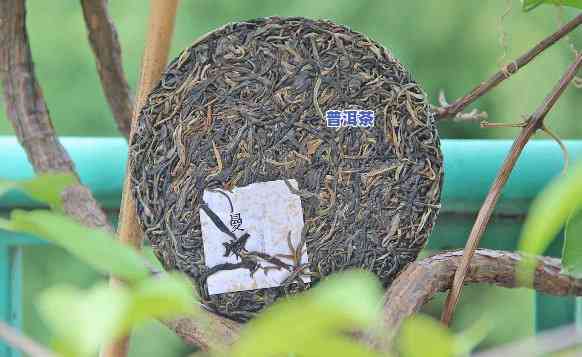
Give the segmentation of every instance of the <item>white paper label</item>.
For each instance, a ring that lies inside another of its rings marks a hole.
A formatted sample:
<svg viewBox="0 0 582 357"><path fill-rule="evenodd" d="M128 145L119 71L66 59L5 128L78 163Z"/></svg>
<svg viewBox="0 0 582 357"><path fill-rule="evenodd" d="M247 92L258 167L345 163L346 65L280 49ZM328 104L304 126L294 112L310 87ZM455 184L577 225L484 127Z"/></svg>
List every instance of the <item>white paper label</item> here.
<svg viewBox="0 0 582 357"><path fill-rule="evenodd" d="M289 246L296 251L301 243L301 235L304 223L300 197L291 192L283 180L255 183L244 187L234 188L231 192L219 190L205 190L203 197L205 207L200 208L200 219L206 266L211 269L222 263L221 269L207 278L208 291L210 295L231 292L280 286L289 276L297 265L289 255L294 255ZM257 263L255 272L251 275L251 270L245 267L235 267L244 260ZM308 259L304 243L300 254L299 266L307 264ZM238 256L232 250L226 248L236 242L243 243L238 245ZM297 188L297 182L293 180L286 180L292 187ZM310 277L302 275L303 282L310 282ZM241 259L240 256L246 256L251 259ZM281 268L281 261L287 268ZM216 223L217 218L223 223Z"/></svg>

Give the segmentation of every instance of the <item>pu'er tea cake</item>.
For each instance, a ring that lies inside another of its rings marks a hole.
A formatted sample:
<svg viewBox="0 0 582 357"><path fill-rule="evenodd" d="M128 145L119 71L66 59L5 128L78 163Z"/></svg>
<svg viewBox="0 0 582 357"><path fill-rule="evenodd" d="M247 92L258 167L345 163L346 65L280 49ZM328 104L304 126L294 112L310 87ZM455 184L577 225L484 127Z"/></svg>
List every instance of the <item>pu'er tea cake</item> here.
<svg viewBox="0 0 582 357"><path fill-rule="evenodd" d="M363 268L376 274L386 286L419 254L432 230L439 209L443 168L437 129L424 91L385 47L361 34L329 21L274 17L230 24L204 36L170 63L141 110L136 131L130 143L130 174L140 224L165 269L182 271L191 277L206 308L239 321L246 321L275 299L305 290L325 276L349 268Z"/></svg>

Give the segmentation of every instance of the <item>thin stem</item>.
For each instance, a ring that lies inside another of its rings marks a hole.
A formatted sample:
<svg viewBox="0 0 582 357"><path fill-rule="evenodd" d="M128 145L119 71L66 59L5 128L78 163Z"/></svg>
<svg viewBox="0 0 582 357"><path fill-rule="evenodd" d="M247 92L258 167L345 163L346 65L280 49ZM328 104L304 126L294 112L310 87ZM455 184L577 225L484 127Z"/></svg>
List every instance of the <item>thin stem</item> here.
<svg viewBox="0 0 582 357"><path fill-rule="evenodd" d="M159 80L167 62L174 26L178 0L151 0L148 34L143 57L136 105L133 113L129 137L130 141L135 130L137 119L141 108L145 102L148 95ZM122 196L120 212L119 240L123 243L131 246L137 249L141 249L143 238L143 233L138 222L135 205L131 192L131 181L128 175L132 171L127 167ZM102 357L127 357L129 346L129 335L120 338L109 345L105 346L101 352ZM115 286L123 283L111 276L110 285Z"/></svg>
<svg viewBox="0 0 582 357"><path fill-rule="evenodd" d="M458 302L465 277L472 257L486 228L499 197L502 189L506 183L523 149L535 132L543 126L544 119L575 76L582 62L582 55L578 55L574 63L569 67L567 71L541 105L529 118L526 125L515 140L509 153L505 160L482 205L465 246L463 258L459 267L455 274L452 288L447 298L442 316L442 322L448 325L452 318L456 305Z"/></svg>
<svg viewBox="0 0 582 357"><path fill-rule="evenodd" d="M582 14L580 14L557 31L540 42L526 53L515 60L496 73L490 78L477 86L470 92L464 96L445 106L435 109L437 119L443 119L449 117L453 117L462 111L462 110L502 82L510 77L548 48L564 37L577 27L582 23Z"/></svg>
<svg viewBox="0 0 582 357"><path fill-rule="evenodd" d="M2 340L8 345L22 352L28 356L33 357L57 357L52 352L43 346L23 335L17 330L4 322L0 321L0 340Z"/></svg>
<svg viewBox="0 0 582 357"><path fill-rule="evenodd" d="M127 138L129 137L132 113L133 111L133 102L128 83L123 71L121 50L116 30L107 10L108 0L81 0L82 8L89 39L94 55L103 91L106 97L113 115L116 121L119 131Z"/></svg>

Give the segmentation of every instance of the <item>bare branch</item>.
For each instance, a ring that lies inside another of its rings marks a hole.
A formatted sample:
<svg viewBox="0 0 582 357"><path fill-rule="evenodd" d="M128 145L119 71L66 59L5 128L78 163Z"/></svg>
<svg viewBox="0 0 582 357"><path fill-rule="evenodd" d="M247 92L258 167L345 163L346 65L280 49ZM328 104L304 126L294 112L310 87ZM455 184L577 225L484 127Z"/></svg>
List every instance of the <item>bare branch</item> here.
<svg viewBox="0 0 582 357"><path fill-rule="evenodd" d="M371 345L384 349L388 348L397 333L400 326L405 319L415 313L438 292L443 292L451 288L454 274L461 267L463 256L463 250L443 252L410 264L395 280L384 295L384 309L381 338L369 337L368 341ZM571 295L582 296L582 280L573 278L561 273L561 265L559 259L547 257L538 257L535 273L533 280L523 279L516 279L517 267L524 257L518 253L481 249L475 252L471 261L465 283L485 283L507 288L514 288L527 287L543 293L560 296Z"/></svg>
<svg viewBox="0 0 582 357"><path fill-rule="evenodd" d="M487 80L481 83L470 92L461 98L446 106L435 109L437 119L443 119L449 117L454 117L466 107L498 85L500 83L519 71L521 68L529 63L541 53L548 48L564 37L582 23L582 14L580 14L557 31L543 40L525 54L510 63Z"/></svg>
<svg viewBox="0 0 582 357"><path fill-rule="evenodd" d="M4 341L8 345L24 353L28 356L33 357L57 357L51 351L40 345L38 343L23 335L21 333L4 322L0 321L0 339Z"/></svg>
<svg viewBox="0 0 582 357"><path fill-rule="evenodd" d="M25 0L7 0L0 3L0 78L3 82L7 114L15 130L19 141L24 148L36 173L53 172L71 173L75 175L74 164L56 136L41 89L36 79L25 24ZM91 227L103 227L110 230L105 214L99 207L89 190L79 184L67 188L63 194L63 200L66 212L84 224ZM86 203L90 203L90 213L83 209Z"/></svg>
<svg viewBox="0 0 582 357"><path fill-rule="evenodd" d="M121 51L116 29L107 11L108 0L81 0L82 9L88 33L89 40L95 57L97 68L101 82L102 87L120 132L129 139L132 111L133 113L133 102L128 83L123 71Z"/></svg>
<svg viewBox="0 0 582 357"><path fill-rule="evenodd" d="M458 270L455 274L453 286L448 296L443 313L442 318L443 323L448 324L452 318L455 307L459 299L465 276L468 270L470 261L486 228L502 190L508 179L524 147L537 130L543 127L544 119L575 76L582 62L582 53L576 57L575 62L570 66L564 75L545 99L541 106L530 116L522 130L514 142L511 149L504 162L484 201L478 214L464 249L465 253Z"/></svg>
<svg viewBox="0 0 582 357"><path fill-rule="evenodd" d="M473 109L472 111L467 113L463 112L459 112L454 115L453 120L457 122L474 121L485 121L488 117L488 113L477 109ZM441 108L445 108L450 105L447 101L444 91L440 91L438 99L439 104Z"/></svg>

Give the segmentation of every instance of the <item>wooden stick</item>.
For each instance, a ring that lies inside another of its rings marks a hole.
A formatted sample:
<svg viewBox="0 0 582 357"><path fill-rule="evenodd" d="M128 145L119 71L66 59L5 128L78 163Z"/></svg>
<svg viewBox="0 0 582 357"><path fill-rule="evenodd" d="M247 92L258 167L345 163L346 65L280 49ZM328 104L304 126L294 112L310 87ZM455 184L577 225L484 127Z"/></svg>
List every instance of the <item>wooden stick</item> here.
<svg viewBox="0 0 582 357"><path fill-rule="evenodd" d="M4 322L0 320L0 339L4 341L8 345L24 353L28 356L33 357L57 357L52 352L43 346L34 341L28 337L21 334L20 332Z"/></svg>
<svg viewBox="0 0 582 357"><path fill-rule="evenodd" d="M3 83L6 106L7 116L15 130L17 138L25 150L30 161L36 173L55 172L67 173L77 176L72 161L57 137L39 84L36 79L26 28L26 13L24 0L8 0L0 2L0 79ZM108 224L106 215L88 189L79 183L65 189L62 195L65 212L87 226L104 228L112 231L112 227Z"/></svg>
<svg viewBox="0 0 582 357"><path fill-rule="evenodd" d="M145 102L148 95L160 78L166 64L169 52L174 25L174 20L177 8L178 0L152 0L147 40L142 61L142 65L135 109L133 113L130 138L134 131L141 108ZM137 248L141 247L143 236L139 227L131 193L130 180L126 176L122 196L122 203L120 209L120 225L119 230L120 240ZM130 169L125 171L129 173Z"/></svg>
<svg viewBox="0 0 582 357"><path fill-rule="evenodd" d="M443 107L435 109L437 119L443 119L449 117L454 117L466 107L498 85L503 81L509 78L523 67L529 63L540 54L568 34L582 23L582 14L580 14L557 31L540 42L534 47L524 54L510 63L487 80L481 83L466 95Z"/></svg>
<svg viewBox="0 0 582 357"><path fill-rule="evenodd" d="M147 96L159 80L167 62L173 32L178 0L151 0L150 13L147 38L142 63L137 99L131 122L130 142L136 126L140 110L146 100ZM137 249L142 248L143 235L137 219L136 211L131 192L131 179L127 176L131 171L128 166L123 188L118 231L120 241ZM127 357L129 346L129 336L124 336L104 348L101 352L101 357ZM116 286L123 282L111 276L110 285Z"/></svg>
<svg viewBox="0 0 582 357"><path fill-rule="evenodd" d="M107 11L108 0L81 0L82 8L89 39L95 58L98 72L103 90L117 124L119 131L127 138L129 138L131 120L134 106L128 83L123 71L121 51L116 29Z"/></svg>
<svg viewBox="0 0 582 357"><path fill-rule="evenodd" d="M372 332L367 337L370 345L385 350L389 348L402 323L406 318L419 311L421 307L437 293L450 289L453 276L459 270L463 260L463 251L458 251L443 252L410 264L395 280L384 295L384 310L381 331L382 337L374 336ZM537 257L537 265L533 281L525 279L515 279L519 263L524 259L520 253L482 249L478 249L471 260L465 283L485 283L507 288L518 288L523 287L532 288L539 292L559 296L573 295L582 296L582 281L561 273L561 265L559 259L547 257Z"/></svg>
<svg viewBox="0 0 582 357"><path fill-rule="evenodd" d="M485 230L503 188L509 178L510 174L526 144L538 129L542 127L546 116L560 97L575 76L582 63L582 54L579 54L576 59L538 109L530 116L522 130L514 142L511 149L502 166L480 209L466 244L463 258L458 270L455 274L453 285L451 290L448 295L442 317L442 322L447 325L451 322L455 307L459 300L464 280L471 259Z"/></svg>

